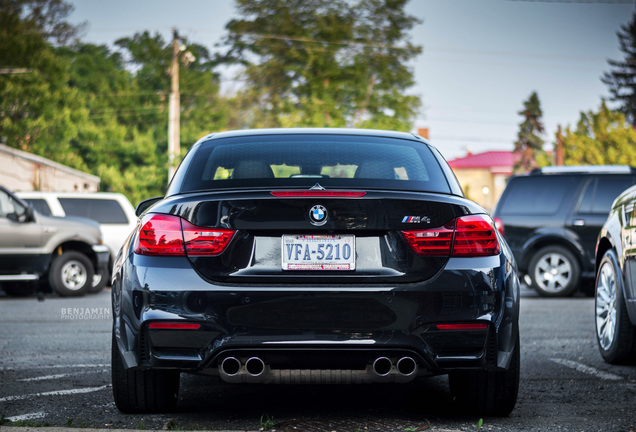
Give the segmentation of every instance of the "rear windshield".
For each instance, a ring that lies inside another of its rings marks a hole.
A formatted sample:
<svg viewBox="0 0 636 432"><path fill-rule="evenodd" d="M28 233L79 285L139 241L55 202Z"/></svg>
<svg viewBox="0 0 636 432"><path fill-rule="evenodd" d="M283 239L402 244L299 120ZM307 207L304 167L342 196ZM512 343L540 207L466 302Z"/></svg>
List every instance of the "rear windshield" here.
<svg viewBox="0 0 636 432"><path fill-rule="evenodd" d="M208 141L202 144L185 160L189 162L180 192L216 189L272 187L311 187L318 183L321 187L372 188L425 191L450 193L450 187L437 160L426 145L412 141L392 138L328 135L276 135L227 138Z"/></svg>

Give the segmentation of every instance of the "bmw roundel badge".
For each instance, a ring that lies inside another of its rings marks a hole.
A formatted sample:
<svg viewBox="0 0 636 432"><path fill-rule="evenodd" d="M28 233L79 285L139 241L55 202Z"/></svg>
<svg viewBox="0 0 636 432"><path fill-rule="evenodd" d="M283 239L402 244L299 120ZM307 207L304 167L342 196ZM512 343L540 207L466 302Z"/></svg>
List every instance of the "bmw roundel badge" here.
<svg viewBox="0 0 636 432"><path fill-rule="evenodd" d="M309 214L310 222L316 226L322 226L327 222L328 214L327 210L324 206L320 205L315 205L310 209Z"/></svg>

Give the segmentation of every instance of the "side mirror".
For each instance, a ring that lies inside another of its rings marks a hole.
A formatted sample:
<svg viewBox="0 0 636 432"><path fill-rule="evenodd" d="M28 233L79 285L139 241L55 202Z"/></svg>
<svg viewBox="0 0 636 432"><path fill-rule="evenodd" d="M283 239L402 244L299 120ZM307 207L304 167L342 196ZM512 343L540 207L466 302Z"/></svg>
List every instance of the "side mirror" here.
<svg viewBox="0 0 636 432"><path fill-rule="evenodd" d="M137 204L135 211L136 216L138 217L142 214L149 208L157 202L163 199L163 196L158 196L160 197L155 197L144 200Z"/></svg>
<svg viewBox="0 0 636 432"><path fill-rule="evenodd" d="M26 223L35 221L34 210L31 204L27 205L29 206L24 207L24 212L20 213L14 212L6 215L8 219L14 222L22 223Z"/></svg>

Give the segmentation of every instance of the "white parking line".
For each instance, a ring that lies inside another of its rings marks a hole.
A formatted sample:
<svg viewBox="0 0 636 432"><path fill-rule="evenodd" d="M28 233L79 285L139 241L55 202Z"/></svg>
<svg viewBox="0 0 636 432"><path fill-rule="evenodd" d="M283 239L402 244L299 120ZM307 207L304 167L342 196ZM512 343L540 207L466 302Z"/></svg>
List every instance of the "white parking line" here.
<svg viewBox="0 0 636 432"><path fill-rule="evenodd" d="M79 389L61 390L40 393L36 393L25 395L9 396L0 398L0 402L5 402L9 401L22 400L34 397L49 396L58 396L74 394L81 394L99 391L110 387L110 385L104 385L104 386Z"/></svg>
<svg viewBox="0 0 636 432"><path fill-rule="evenodd" d="M0 372L8 371L23 370L28 370L51 369L76 368L87 368L106 367L110 367L110 364L76 364L72 365L52 365L44 366L22 367L11 367L13 366L5 367L0 367Z"/></svg>
<svg viewBox="0 0 636 432"><path fill-rule="evenodd" d="M35 381L50 380L63 378L71 376L85 375L88 374L96 372L77 372L73 373L56 374L29 378L18 379L17 381L22 382L30 382ZM109 371L106 369L101 370L97 372L105 373Z"/></svg>
<svg viewBox="0 0 636 432"><path fill-rule="evenodd" d="M552 361L559 364L576 370L583 373L590 375L595 376L603 380L608 380L617 381L625 379L620 376L591 367L581 363L565 359L553 358L552 357Z"/></svg>
<svg viewBox="0 0 636 432"><path fill-rule="evenodd" d="M4 419L13 422L29 420L38 419L46 417L47 413L41 412L35 412L37 413L32 413L15 416L9 417L7 417Z"/></svg>

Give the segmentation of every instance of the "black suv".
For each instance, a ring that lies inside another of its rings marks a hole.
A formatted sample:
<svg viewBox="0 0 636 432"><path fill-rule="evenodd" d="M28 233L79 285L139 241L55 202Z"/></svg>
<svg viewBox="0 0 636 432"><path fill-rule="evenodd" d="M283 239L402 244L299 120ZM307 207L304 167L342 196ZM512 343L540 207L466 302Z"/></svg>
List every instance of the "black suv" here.
<svg viewBox="0 0 636 432"><path fill-rule="evenodd" d="M528 175L515 176L510 179L494 213L497 222L515 256L521 273L525 275L524 280L542 296L568 296L576 291L582 279L593 279L595 275L595 247L599 232L608 215L612 202L624 190L636 183L636 169L625 166L572 166L568 167L550 167L534 170Z"/></svg>

